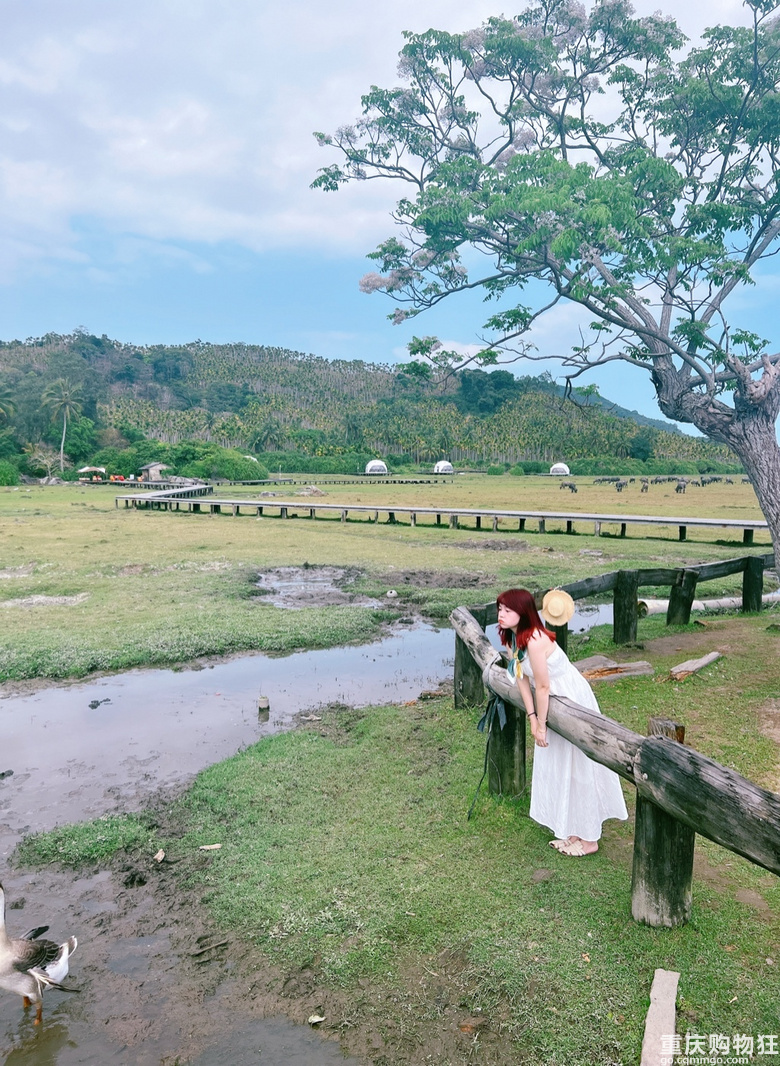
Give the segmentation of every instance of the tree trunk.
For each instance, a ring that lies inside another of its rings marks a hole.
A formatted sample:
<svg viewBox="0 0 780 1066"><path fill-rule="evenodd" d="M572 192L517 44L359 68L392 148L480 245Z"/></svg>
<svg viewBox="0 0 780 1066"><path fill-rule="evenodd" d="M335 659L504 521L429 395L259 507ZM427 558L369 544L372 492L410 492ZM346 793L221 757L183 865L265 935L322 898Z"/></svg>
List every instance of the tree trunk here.
<svg viewBox="0 0 780 1066"><path fill-rule="evenodd" d="M63 411L63 428L60 451L60 468L61 472L64 472L64 446L66 434L67 420L67 414Z"/></svg>
<svg viewBox="0 0 780 1066"><path fill-rule="evenodd" d="M776 423L780 407L780 377L768 382L763 397L752 402L741 390L760 387L760 382L751 381L735 390L733 411L716 399L697 394L684 384L663 360L656 360L652 374L661 410L666 416L675 420L692 423L698 429L712 438L728 445L738 456L751 480L758 501L767 523L774 547L780 547L780 446L777 438ZM776 569L780 575L780 562L776 559Z"/></svg>
<svg viewBox="0 0 780 1066"><path fill-rule="evenodd" d="M766 419L757 418L743 419L734 424L733 438L728 442L739 457L751 481L760 506L768 525L774 548L780 547L780 451L774 421L768 424ZM776 556L775 569L780 573L780 563Z"/></svg>

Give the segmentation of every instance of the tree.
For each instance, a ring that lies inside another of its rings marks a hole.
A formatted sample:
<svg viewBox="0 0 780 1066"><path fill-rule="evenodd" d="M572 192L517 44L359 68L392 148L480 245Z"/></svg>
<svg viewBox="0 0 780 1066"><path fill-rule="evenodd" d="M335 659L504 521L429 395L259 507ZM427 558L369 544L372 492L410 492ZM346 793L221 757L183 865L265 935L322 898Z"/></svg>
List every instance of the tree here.
<svg viewBox="0 0 780 1066"><path fill-rule="evenodd" d="M251 448L261 451L277 451L284 435L284 432L280 424L272 419L270 419L254 432L251 439Z"/></svg>
<svg viewBox="0 0 780 1066"><path fill-rule="evenodd" d="M639 431L630 443L629 454L631 457L645 461L653 456L654 444L657 433L651 429L646 427L639 430Z"/></svg>
<svg viewBox="0 0 780 1066"><path fill-rule="evenodd" d="M772 0L749 0L751 27L718 26L704 33L702 46L691 48L671 17L636 18L627 0L597 0L589 14L574 0L543 0L511 20L496 17L470 33L407 33L398 71L407 85L389 90L373 87L363 99L363 117L331 136L318 134L319 143L340 149L343 160L322 170L313 185L330 191L351 180L392 179L411 187L394 214L404 233L384 241L372 255L381 270L362 279L363 291L383 291L399 302L393 318L398 322L475 287L499 305L483 327L488 331L476 365L518 358L564 358L570 382L593 367L616 359L650 373L663 414L732 447L749 473L775 542L780 542L780 455L775 429L780 405L780 353L738 319L732 303L763 260L780 250L780 22ZM590 325L568 353L537 353L524 342L532 323L564 301L579 305ZM546 297L521 303L522 290L534 295L546 289Z"/></svg>
<svg viewBox="0 0 780 1066"><path fill-rule="evenodd" d="M81 390L80 386L76 386L66 379L60 378L50 384L44 391L42 397L42 404L50 410L52 421L62 420L62 432L59 455L60 469L61 473L65 469L64 450L68 419L76 417L81 413L81 405L78 400Z"/></svg>
<svg viewBox="0 0 780 1066"><path fill-rule="evenodd" d="M15 411L15 406L10 389L6 388L0 391L0 423L7 422L9 423Z"/></svg>
<svg viewBox="0 0 780 1066"><path fill-rule="evenodd" d="M86 461L97 449L97 436L94 421L81 415L72 417L68 422L65 443L67 450L68 457L76 464ZM56 426L52 425L51 432L56 435L57 431ZM56 436L55 435L52 439L56 444Z"/></svg>
<svg viewBox="0 0 780 1066"><path fill-rule="evenodd" d="M344 440L347 447L353 448L362 447L364 443L365 433L365 426L363 416L357 410L347 410L344 416L343 425Z"/></svg>
<svg viewBox="0 0 780 1066"><path fill-rule="evenodd" d="M50 445L40 442L25 445L24 451L28 468L32 471L45 469L47 478L51 478L53 469L59 462L61 471L65 468L62 453L58 454Z"/></svg>

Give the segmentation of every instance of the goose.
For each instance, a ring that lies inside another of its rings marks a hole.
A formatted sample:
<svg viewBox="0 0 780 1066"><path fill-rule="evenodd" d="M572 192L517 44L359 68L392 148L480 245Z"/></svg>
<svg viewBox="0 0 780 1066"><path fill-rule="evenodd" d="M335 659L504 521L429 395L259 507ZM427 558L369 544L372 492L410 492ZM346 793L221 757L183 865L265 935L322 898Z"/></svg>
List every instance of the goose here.
<svg viewBox="0 0 780 1066"><path fill-rule="evenodd" d="M61 983L68 974L68 960L77 947L77 939L74 935L60 945L52 941L38 938L48 930L48 926L35 927L19 938L12 939L8 936L5 924L5 891L0 883L0 987L22 996L25 1010L33 1003L37 1004L35 1024L40 1024L42 1019L42 995L46 988L57 988L64 991L79 991L75 989L65 988Z"/></svg>

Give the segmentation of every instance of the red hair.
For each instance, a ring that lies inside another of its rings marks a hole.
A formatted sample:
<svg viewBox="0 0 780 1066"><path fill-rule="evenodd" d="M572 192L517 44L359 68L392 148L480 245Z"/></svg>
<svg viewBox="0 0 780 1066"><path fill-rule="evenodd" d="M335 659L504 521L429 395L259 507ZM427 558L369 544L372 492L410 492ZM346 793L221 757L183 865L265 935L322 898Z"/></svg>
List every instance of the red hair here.
<svg viewBox="0 0 780 1066"><path fill-rule="evenodd" d="M552 640L556 641L556 634L545 626L537 610L533 597L527 589L510 589L497 596L497 605L503 605L516 613L520 617L516 631L499 626L498 630L501 643L511 648L513 637L517 648L525 648L535 632L542 632Z"/></svg>

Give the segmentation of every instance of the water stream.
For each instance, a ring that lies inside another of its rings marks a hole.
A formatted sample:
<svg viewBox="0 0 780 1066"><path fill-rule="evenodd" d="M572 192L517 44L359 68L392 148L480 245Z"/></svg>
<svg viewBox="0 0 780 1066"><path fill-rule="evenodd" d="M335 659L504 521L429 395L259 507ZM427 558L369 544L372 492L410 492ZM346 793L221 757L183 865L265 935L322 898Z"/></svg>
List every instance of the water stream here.
<svg viewBox="0 0 780 1066"><path fill-rule="evenodd" d="M231 755L266 735L290 728L296 715L336 702L356 706L406 701L453 675L454 634L423 625L399 629L379 641L366 645L295 653L281 658L251 653L200 668L134 670L85 682L48 686L31 695L0 698L0 772L14 771L0 783L0 842L5 856L21 834L114 811L139 808L153 791L185 781L201 769ZM258 714L258 698L262 695L268 698L271 711L266 722Z"/></svg>

